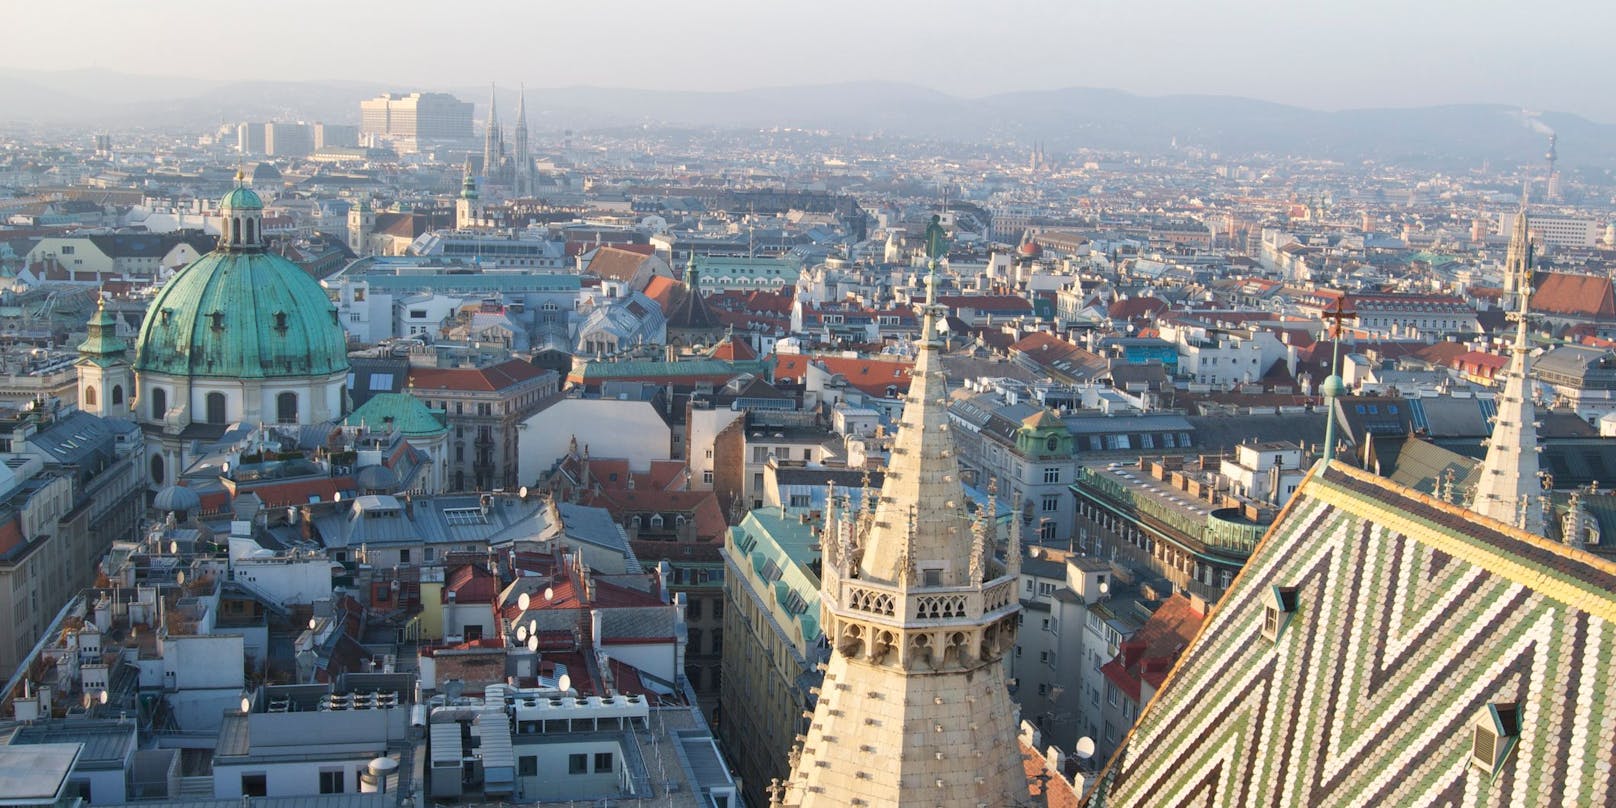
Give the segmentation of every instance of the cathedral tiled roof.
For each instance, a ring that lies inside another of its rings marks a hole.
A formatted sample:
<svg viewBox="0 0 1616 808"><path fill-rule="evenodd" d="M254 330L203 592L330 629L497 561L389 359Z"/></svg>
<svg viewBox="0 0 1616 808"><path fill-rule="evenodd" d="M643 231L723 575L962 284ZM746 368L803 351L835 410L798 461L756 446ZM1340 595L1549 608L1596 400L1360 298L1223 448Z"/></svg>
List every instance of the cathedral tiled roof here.
<svg viewBox="0 0 1616 808"><path fill-rule="evenodd" d="M1616 803L1610 751L1616 747L1616 724L1606 720L1605 705L1616 703L1616 681L1609 664L1616 647L1616 564L1336 463L1312 473L1257 549L1102 775L1090 805L1584 805Z"/></svg>

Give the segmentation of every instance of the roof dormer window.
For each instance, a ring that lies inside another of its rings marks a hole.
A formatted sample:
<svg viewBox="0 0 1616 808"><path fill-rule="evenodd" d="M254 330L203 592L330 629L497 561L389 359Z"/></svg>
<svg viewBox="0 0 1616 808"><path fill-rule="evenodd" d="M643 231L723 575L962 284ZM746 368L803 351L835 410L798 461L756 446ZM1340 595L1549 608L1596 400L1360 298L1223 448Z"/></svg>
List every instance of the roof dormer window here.
<svg viewBox="0 0 1616 808"><path fill-rule="evenodd" d="M224 326L223 322L224 314L222 311L212 311L207 316L210 321L210 326L213 331L222 331Z"/></svg>
<svg viewBox="0 0 1616 808"><path fill-rule="evenodd" d="M1264 600L1263 636L1272 642L1277 642L1298 606L1298 589L1294 587L1271 586Z"/></svg>
<svg viewBox="0 0 1616 808"><path fill-rule="evenodd" d="M1490 777L1496 777L1519 740L1522 715L1520 704L1513 702L1495 702L1487 705L1478 713L1472 724L1470 759L1472 765L1487 772Z"/></svg>
<svg viewBox="0 0 1616 808"><path fill-rule="evenodd" d="M288 314L283 311L274 312L274 317L275 323L274 327L276 331L284 333L288 330Z"/></svg>

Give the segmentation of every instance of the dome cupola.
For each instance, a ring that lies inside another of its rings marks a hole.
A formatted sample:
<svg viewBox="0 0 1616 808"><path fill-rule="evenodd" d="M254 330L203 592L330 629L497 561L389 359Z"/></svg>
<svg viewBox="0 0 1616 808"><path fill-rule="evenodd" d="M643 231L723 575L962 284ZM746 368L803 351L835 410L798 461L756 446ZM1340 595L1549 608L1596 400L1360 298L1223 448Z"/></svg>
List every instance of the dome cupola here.
<svg viewBox="0 0 1616 808"><path fill-rule="evenodd" d="M230 251L261 251L264 247L262 228L263 203L259 195L246 185L244 172L238 170L235 178L236 186L221 199L218 209L221 219L219 249Z"/></svg>

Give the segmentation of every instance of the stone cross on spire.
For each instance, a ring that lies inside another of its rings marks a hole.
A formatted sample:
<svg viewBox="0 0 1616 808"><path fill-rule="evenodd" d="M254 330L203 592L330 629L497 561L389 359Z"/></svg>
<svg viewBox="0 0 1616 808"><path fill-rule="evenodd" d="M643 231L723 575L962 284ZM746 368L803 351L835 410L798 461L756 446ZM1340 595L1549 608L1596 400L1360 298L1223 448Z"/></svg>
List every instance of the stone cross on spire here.
<svg viewBox="0 0 1616 808"><path fill-rule="evenodd" d="M1326 408L1326 431L1321 459L1326 464L1333 459L1336 446L1335 429L1335 401L1345 393L1345 384L1339 373L1339 357L1343 321L1355 319L1356 314L1345 310L1345 294L1336 299L1333 309L1325 311L1324 318L1333 321L1330 330L1333 345L1332 352L1331 373L1324 381L1321 386Z"/></svg>

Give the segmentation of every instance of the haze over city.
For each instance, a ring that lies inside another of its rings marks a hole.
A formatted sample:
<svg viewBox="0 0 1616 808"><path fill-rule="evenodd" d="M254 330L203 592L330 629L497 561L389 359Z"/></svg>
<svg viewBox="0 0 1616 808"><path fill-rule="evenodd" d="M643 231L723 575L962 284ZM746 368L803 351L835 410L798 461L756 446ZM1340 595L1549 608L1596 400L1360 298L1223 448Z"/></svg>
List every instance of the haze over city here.
<svg viewBox="0 0 1616 808"><path fill-rule="evenodd" d="M1178 808L1197 806L1616 806L1616 103L1605 88L1616 3L1091 1L1087 2L523 3L93 1L8 7L0 59L0 804L12 808Z"/></svg>
<svg viewBox="0 0 1616 808"><path fill-rule="evenodd" d="M1552 0L1527 6L1466 0L1303 2L1260 0L1053 3L1022 0L993 4L829 1L803 5L711 0L673 5L644 0L604 3L472 3L455 6L456 27L443 25L443 5L412 0L384 5L291 0L269 13L253 4L166 0L150 15L130 15L122 2L16 3L6 12L11 31L73 31L72 48L56 36L12 36L0 57L0 67L57 70L99 68L136 74L230 80L362 81L387 86L476 86L494 76L535 87L587 86L708 91L868 80L902 82L966 96L1078 86L1108 88L1149 95L1193 93L1247 97L1319 109L1499 103L1616 121L1616 98L1585 90L1608 75L1607 36L1616 26L1616 6L1594 0ZM202 44L227 45L222 55Z"/></svg>

